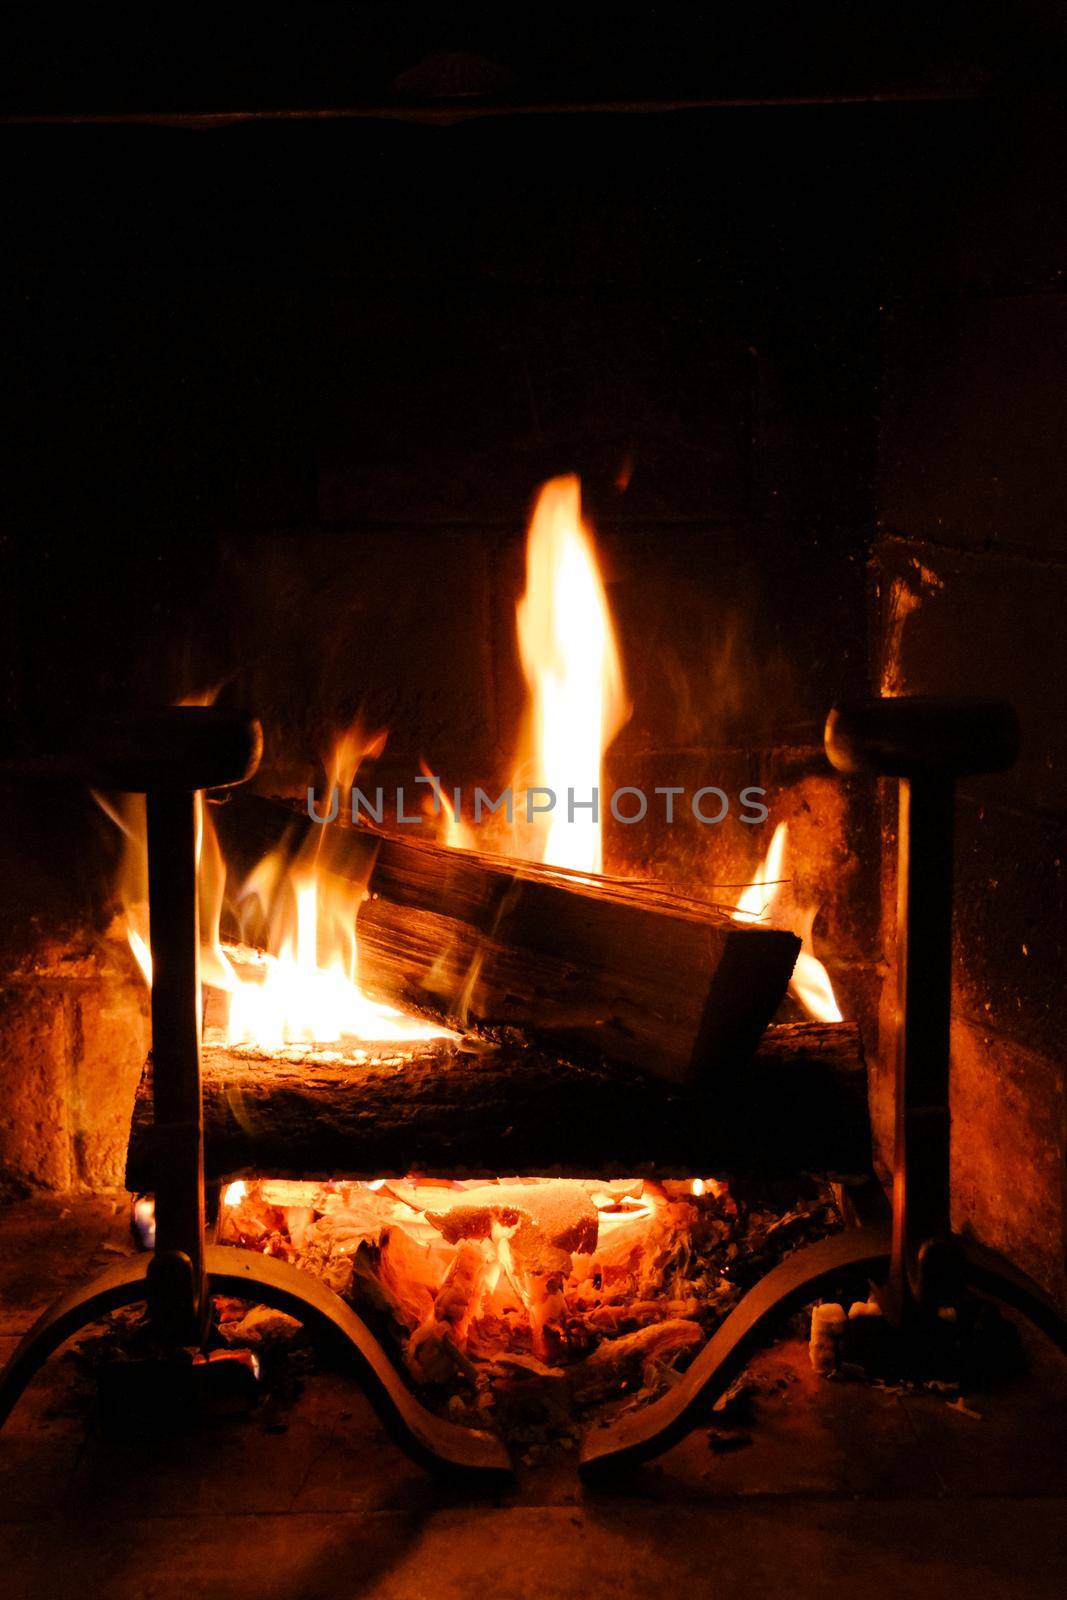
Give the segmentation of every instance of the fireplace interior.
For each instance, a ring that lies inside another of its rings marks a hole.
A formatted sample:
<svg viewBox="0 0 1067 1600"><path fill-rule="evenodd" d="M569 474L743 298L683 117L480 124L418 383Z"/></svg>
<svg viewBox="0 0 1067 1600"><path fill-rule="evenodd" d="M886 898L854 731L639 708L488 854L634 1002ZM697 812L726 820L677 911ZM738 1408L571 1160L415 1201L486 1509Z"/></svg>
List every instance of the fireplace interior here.
<svg viewBox="0 0 1067 1600"><path fill-rule="evenodd" d="M263 730L259 761L185 780L198 852L209 1274L232 1245L262 1258L263 1302L229 1271L216 1305L216 1345L299 1318L290 1265L381 1336L387 1392L412 1391L443 1427L569 1438L599 1407L625 1433L644 1404L685 1392L728 1312L803 1245L831 1252L810 1301L834 1298L845 1268L832 1251L860 1214L888 1213L901 1033L900 775L921 817L924 769L827 761L829 710L873 698L1004 702L1019 718L1018 759L941 766L952 776L951 1227L969 1246L999 1252L1041 1292L1046 1313L1067 1312L1067 1095L1063 1061L1065 480L1064 102L1028 45L991 67L993 24L973 63L899 60L857 84L849 51L822 86L771 73L746 92L694 88L679 54L643 79L611 52L571 74L530 48L426 48L363 39L358 93L259 98L264 80L226 98L109 97L26 101L9 126L3 281L8 317L0 680L8 757L0 841L8 903L0 938L0 1179L9 1198L129 1191L140 1242L176 1238L159 1096L171 1051L152 1006L183 1006L169 977L145 981L167 909L193 900L149 875L157 734L168 706ZM559 830L523 809L532 787L570 773L604 798ZM518 824L473 814L473 796L515 794ZM109 758L116 727L136 730L136 773ZM353 790L385 798L357 823L344 810Z"/></svg>

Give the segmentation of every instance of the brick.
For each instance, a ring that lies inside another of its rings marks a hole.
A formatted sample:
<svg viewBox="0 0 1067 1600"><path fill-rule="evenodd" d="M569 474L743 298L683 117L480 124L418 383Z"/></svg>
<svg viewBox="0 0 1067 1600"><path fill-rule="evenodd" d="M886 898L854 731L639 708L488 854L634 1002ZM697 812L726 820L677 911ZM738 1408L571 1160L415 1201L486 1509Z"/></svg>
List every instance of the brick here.
<svg viewBox="0 0 1067 1600"><path fill-rule="evenodd" d="M1067 1099L1062 1064L1019 1048L1018 1043L958 1020L954 1025L952 1046L953 1184L953 1226L1003 1253L1062 1303L1067 1303L1064 1151L1067 1147Z"/></svg>
<svg viewBox="0 0 1067 1600"><path fill-rule="evenodd" d="M530 496L544 476L578 470L587 481L609 485L628 461L631 487L614 501L616 516L734 513L747 502L752 480L747 446L753 429L755 366L743 336L714 327L700 298L692 295L618 296L604 290L540 295L449 290L432 295L381 289L323 310L334 321L324 341L319 505L326 523L498 521L502 517L522 526Z"/></svg>
<svg viewBox="0 0 1067 1600"><path fill-rule="evenodd" d="M150 1043L148 991L144 985L104 983L79 986L74 1003L76 1019L76 1047L73 1065L70 1113L74 1172L79 1181L94 1189L122 1183L134 1094Z"/></svg>
<svg viewBox="0 0 1067 1600"><path fill-rule="evenodd" d="M941 543L1067 555L1067 458L1062 445L1067 426L1067 294L1042 294L905 308L891 313L884 331L885 369L879 457L879 521L884 530Z"/></svg>
<svg viewBox="0 0 1067 1600"><path fill-rule="evenodd" d="M883 692L901 694L964 695L1004 698L1017 706L1023 728L1020 760L1010 774L966 782L965 789L975 800L1015 806L1021 810L1067 812L1067 723L1062 714L1062 685L1067 679L1067 632L1062 625L1067 609L1067 562L1001 552L949 551L921 539L887 538L877 544L873 565L878 604L875 680Z"/></svg>
<svg viewBox="0 0 1067 1600"><path fill-rule="evenodd" d="M1067 1226L1062 1178L1067 1142L1062 1058L1067 1009L1062 980L1067 920L1067 737L1059 705L1067 658L1061 619L1067 599L1067 564L999 550L942 550L927 540L883 539L876 550L875 576L880 606L876 675L884 693L998 696L1016 704L1022 725L1022 753L1013 772L962 781L957 814L953 1032L954 1191L959 1224L1015 1259L1053 1294L1064 1297L1063 1250ZM884 1165L891 1163L894 980L891 973L883 994L878 1058L872 1071L871 1100L877 1150ZM894 938L896 785L884 784L883 940L892 966Z"/></svg>
<svg viewBox="0 0 1067 1600"><path fill-rule="evenodd" d="M44 982L19 984L0 989L0 1171L9 1179L51 1189L69 1189L72 1177L68 1092L71 1036L68 1006L63 987Z"/></svg>

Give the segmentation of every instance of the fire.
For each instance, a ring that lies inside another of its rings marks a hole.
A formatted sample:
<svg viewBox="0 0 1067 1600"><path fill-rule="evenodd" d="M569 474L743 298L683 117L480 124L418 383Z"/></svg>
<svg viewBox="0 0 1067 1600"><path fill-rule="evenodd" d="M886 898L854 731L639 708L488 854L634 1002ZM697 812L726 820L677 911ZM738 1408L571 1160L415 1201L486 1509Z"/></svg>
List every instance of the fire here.
<svg viewBox="0 0 1067 1600"><path fill-rule="evenodd" d="M426 809L443 817L443 827L441 831L441 841L448 848L474 850L479 847L474 828L460 819L447 791L436 775L432 774L425 760L420 760L421 773L432 785L432 800L428 800Z"/></svg>
<svg viewBox="0 0 1067 1600"><path fill-rule="evenodd" d="M790 992L811 1016L820 1021L837 1022L843 1020L828 973L814 953L812 930L817 908L808 908L792 916L785 915L779 905L778 919L783 925L792 926L802 939L802 946L790 984ZM780 901L784 882L783 873L788 835L787 824L782 822L777 825L765 858L758 868L752 883L745 889L733 914L737 921L760 921L769 919L771 911Z"/></svg>
<svg viewBox="0 0 1067 1600"><path fill-rule="evenodd" d="M815 915L813 911L802 934L802 948L796 963L790 985L791 992L810 1015L818 1020L829 1022L839 1022L843 1020L829 976L824 966L814 955L811 938L811 923Z"/></svg>
<svg viewBox="0 0 1067 1600"><path fill-rule="evenodd" d="M270 1051L292 1044L326 1044L348 1039L383 1041L447 1036L447 1032L367 997L359 985L357 921L361 890L318 870L317 853L321 837L317 829L288 871L269 857L256 868L256 882L239 894L238 905L254 900L253 928L255 944L264 945L267 953L239 964L229 961L232 982L220 986L229 989L228 1042ZM261 897L263 880L273 880L276 886L265 907Z"/></svg>
<svg viewBox="0 0 1067 1600"><path fill-rule="evenodd" d="M751 884L747 886L741 896L734 915L736 921L757 921L766 920L777 897L781 885L787 830L786 823L778 823L766 855L758 868Z"/></svg>
<svg viewBox="0 0 1067 1600"><path fill-rule="evenodd" d="M440 1382L456 1375L455 1357L468 1375L471 1361L528 1350L540 1360L566 1358L574 1322L588 1314L591 1331L616 1328L639 1273L647 1284L646 1308L655 1322L663 1317L650 1302L662 1285L671 1237L688 1229L702 1212L718 1215L718 1206L688 1194L680 1207L685 1182L674 1185L673 1201L662 1186L640 1178L607 1182L574 1179L426 1180L410 1178L331 1183L278 1179L235 1180L223 1190L216 1235L219 1242L276 1253L325 1276L335 1290L358 1303L361 1287L375 1281L374 1293L392 1307L409 1371L416 1380ZM359 1243L373 1247L364 1269L353 1271Z"/></svg>
<svg viewBox="0 0 1067 1600"><path fill-rule="evenodd" d="M526 723L512 784L518 829L497 849L581 873L600 873L604 868L600 797L605 797L604 754L629 717L620 651L591 532L582 517L579 479L566 475L543 485L527 533L525 590L515 610L519 652L528 692ZM270 1051L293 1045L331 1045L343 1040L404 1041L450 1036L443 1030L368 997L359 985L357 924L362 888L321 870L322 829L314 827L293 859L282 848L264 857L234 894L209 811L201 795L196 800L203 981L228 995L227 1042ZM812 941L813 910L782 906L787 825L775 829L767 854L733 912L739 921L759 922L771 916L796 928L803 941L790 990L810 1014L822 1020L841 1020L827 971L815 957ZM115 804L97 797L125 838L119 881L126 937L147 982L151 983L144 800L132 795ZM350 791L362 762L381 753L386 734L366 732L356 723L336 743L326 767L330 790ZM462 819L445 786L434 778L432 800L445 844L465 850L479 847L479 829ZM235 911L246 949L223 945L219 931L225 907Z"/></svg>
<svg viewBox="0 0 1067 1600"><path fill-rule="evenodd" d="M264 953L239 963L224 953L227 969L218 986L229 990L228 1042L273 1051L292 1044L329 1044L343 1040L404 1041L449 1036L449 1032L368 997L359 984L357 920L363 889L323 871L319 859L323 831L313 829L293 862L288 864L280 850L262 859L236 896L245 936ZM330 764L330 775L352 781L357 765L349 732Z"/></svg>
<svg viewBox="0 0 1067 1600"><path fill-rule="evenodd" d="M228 995L227 1042L273 1052L289 1045L329 1045L345 1040L406 1041L452 1036L449 1032L366 996L359 984L356 923L362 888L320 871L321 829L313 829L292 863L281 849L264 856L234 896L237 918L250 948L228 946L220 939L220 925L229 890L226 864L203 796L197 796L197 856L200 897L202 982ZM148 931L146 833L143 798L128 796L121 810L98 796L102 808L124 833L124 849L118 879L126 938L148 984L152 973ZM356 726L338 740L326 768L330 783L350 787L362 758L381 752L385 735L365 738Z"/></svg>
<svg viewBox="0 0 1067 1600"><path fill-rule="evenodd" d="M601 872L603 864L600 812L587 809L595 791L603 792L603 755L629 715L619 650L591 535L581 517L579 478L571 476L550 480L540 492L528 534L525 592L516 609L520 656L529 691L529 741L520 756L517 788L552 790L556 808L538 820L523 853L547 864L587 872ZM577 808L568 805L571 791Z"/></svg>
<svg viewBox="0 0 1067 1600"><path fill-rule="evenodd" d="M93 798L122 836L123 843L115 887L121 907L121 919L126 940L145 981L150 987L152 980L152 962L149 938L147 871L147 830L144 795L126 794L110 798L93 791Z"/></svg>

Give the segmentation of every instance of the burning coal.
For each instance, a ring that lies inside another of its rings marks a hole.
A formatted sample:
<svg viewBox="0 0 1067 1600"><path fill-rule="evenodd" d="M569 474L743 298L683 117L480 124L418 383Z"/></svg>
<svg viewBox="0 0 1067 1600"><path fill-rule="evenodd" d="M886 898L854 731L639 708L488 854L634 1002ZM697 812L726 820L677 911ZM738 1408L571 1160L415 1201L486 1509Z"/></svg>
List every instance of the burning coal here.
<svg viewBox="0 0 1067 1600"><path fill-rule="evenodd" d="M225 1190L218 1225L218 1240L278 1256L314 1273L382 1330L422 1395L451 1418L484 1428L488 1421L524 1442L568 1432L576 1416L606 1402L637 1408L662 1394L739 1299L752 1272L840 1224L828 1195L810 1184L786 1212L738 1201L724 1183L701 1178L668 1182L541 1179L440 1182L413 1178L341 1184L237 1179ZM257 1336L259 1320L239 1306L222 1332L235 1342Z"/></svg>

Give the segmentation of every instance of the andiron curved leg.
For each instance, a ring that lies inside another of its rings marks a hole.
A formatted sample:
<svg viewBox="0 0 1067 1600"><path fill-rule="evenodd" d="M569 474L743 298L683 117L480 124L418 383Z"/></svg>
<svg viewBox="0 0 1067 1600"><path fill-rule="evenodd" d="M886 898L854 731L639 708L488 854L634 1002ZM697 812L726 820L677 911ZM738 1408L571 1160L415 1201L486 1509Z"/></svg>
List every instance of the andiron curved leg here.
<svg viewBox="0 0 1067 1600"><path fill-rule="evenodd" d="M146 1298L148 1270L152 1260L151 1255L138 1255L121 1260L92 1280L65 1295L48 1307L22 1339L0 1373L0 1427L6 1421L18 1399L36 1373L63 1343L81 1329L101 1319L111 1312Z"/></svg>
<svg viewBox="0 0 1067 1600"><path fill-rule="evenodd" d="M1067 1353L1067 1320L1062 1311L1029 1276L1022 1272L1003 1256L973 1240L962 1240L966 1279L970 1287L1009 1306L1024 1316L1061 1350Z"/></svg>
<svg viewBox="0 0 1067 1600"><path fill-rule="evenodd" d="M579 1471L589 1479L659 1455L685 1435L694 1422L697 1409L728 1384L745 1363L771 1321L804 1304L843 1271L861 1268L874 1274L885 1270L890 1256L890 1235L887 1227L845 1231L794 1252L763 1277L735 1307L675 1387L661 1399L601 1429L590 1430L583 1441Z"/></svg>
<svg viewBox="0 0 1067 1600"><path fill-rule="evenodd" d="M420 1465L494 1478L510 1474L511 1465L503 1444L494 1435L461 1427L432 1415L406 1388L375 1338L355 1312L319 1280L290 1264L236 1247L215 1245L204 1250L210 1292L252 1299L289 1313L315 1332L343 1338L355 1355L359 1382L393 1440ZM27 1333L0 1374L0 1427L37 1370L74 1333L113 1311L146 1299L151 1255L138 1255L118 1262L89 1283L53 1303Z"/></svg>
<svg viewBox="0 0 1067 1600"><path fill-rule="evenodd" d="M315 1331L342 1336L355 1353L360 1384L391 1437L409 1456L428 1468L447 1468L484 1477L511 1474L511 1463L502 1441L488 1432L469 1429L435 1416L406 1388L375 1337L351 1307L313 1275L285 1262L240 1248L214 1245L206 1247L206 1265L211 1291L255 1300L287 1312Z"/></svg>

